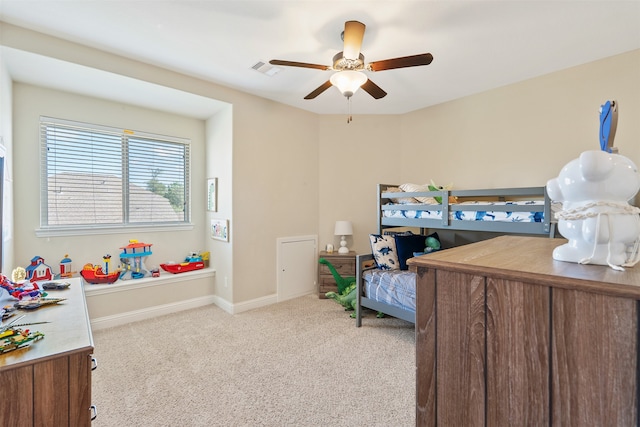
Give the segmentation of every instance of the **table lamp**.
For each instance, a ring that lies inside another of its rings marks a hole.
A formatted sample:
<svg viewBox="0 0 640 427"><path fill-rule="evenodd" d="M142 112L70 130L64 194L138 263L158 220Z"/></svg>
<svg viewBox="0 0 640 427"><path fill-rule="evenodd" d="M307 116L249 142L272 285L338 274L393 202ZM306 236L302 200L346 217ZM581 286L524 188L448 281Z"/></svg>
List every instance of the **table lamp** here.
<svg viewBox="0 0 640 427"><path fill-rule="evenodd" d="M340 247L338 251L339 254L348 254L349 250L347 247L346 236L353 234L353 230L352 225L350 221L336 221L335 225L334 234L335 235L341 236Z"/></svg>

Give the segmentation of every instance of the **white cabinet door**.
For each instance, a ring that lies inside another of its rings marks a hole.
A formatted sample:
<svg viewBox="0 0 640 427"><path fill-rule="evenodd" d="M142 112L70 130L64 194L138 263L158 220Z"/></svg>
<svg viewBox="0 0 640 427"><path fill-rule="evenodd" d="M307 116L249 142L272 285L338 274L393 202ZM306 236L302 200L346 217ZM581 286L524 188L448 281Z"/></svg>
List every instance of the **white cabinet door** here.
<svg viewBox="0 0 640 427"><path fill-rule="evenodd" d="M317 238L314 236L304 236L302 237L295 237L278 239L277 257L278 261L278 280L277 289L278 295L278 301L282 301L294 298L315 292L317 287Z"/></svg>

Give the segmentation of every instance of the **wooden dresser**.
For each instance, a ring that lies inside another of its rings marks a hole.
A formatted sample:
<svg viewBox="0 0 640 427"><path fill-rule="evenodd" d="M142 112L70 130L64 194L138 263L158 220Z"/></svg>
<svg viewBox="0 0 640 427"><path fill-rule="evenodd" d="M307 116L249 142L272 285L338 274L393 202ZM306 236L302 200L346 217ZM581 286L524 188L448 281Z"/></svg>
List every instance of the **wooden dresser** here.
<svg viewBox="0 0 640 427"><path fill-rule="evenodd" d="M355 277L356 269L356 253L352 251L347 254L338 254L338 252L329 253L325 251L320 251L318 259L324 258L331 263L339 274L343 277ZM331 272L327 266L323 264L318 264L318 292L319 298L326 298L325 294L330 291L337 292L337 284Z"/></svg>
<svg viewBox="0 0 640 427"><path fill-rule="evenodd" d="M638 425L638 311L640 296L640 264L621 273L605 266L583 265L552 260L552 250L566 240L535 237L502 236L497 238L415 258L408 262L417 275L416 354L416 418L418 426L634 426Z"/></svg>
<svg viewBox="0 0 640 427"><path fill-rule="evenodd" d="M45 335L43 339L34 343L29 347L0 355L0 387L2 394L0 401L0 416L2 420L0 424L10 426L88 426L95 411L91 406L91 370L96 364L92 358L93 342L81 279L68 279L71 285L68 289L47 291L49 297L66 298L66 300L56 305L45 306L35 310L26 311L20 310L17 315L27 314L15 324L39 322L49 323L26 326L22 328L41 332Z"/></svg>

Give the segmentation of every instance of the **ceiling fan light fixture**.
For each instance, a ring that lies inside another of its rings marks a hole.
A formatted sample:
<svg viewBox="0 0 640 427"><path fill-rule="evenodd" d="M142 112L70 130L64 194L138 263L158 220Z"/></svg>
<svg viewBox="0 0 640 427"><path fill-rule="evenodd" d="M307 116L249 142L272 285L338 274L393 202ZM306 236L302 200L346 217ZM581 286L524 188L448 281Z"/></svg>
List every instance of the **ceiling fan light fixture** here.
<svg viewBox="0 0 640 427"><path fill-rule="evenodd" d="M366 75L362 72L350 70L345 70L334 73L330 78L330 81L341 93L344 97L350 98L368 79Z"/></svg>

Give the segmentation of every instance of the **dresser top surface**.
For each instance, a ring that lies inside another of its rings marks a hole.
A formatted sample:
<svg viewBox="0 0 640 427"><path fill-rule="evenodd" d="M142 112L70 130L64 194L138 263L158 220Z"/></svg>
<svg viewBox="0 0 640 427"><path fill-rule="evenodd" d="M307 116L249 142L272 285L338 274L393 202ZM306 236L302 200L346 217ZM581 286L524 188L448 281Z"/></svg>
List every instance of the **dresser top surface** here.
<svg viewBox="0 0 640 427"><path fill-rule="evenodd" d="M621 272L606 266L573 263L554 260L552 256L553 249L567 241L563 239L554 239L538 237L501 236L495 238L413 258L408 261L409 265L415 268L425 267L494 276L509 279L534 282L551 286L592 291L594 292L640 299L640 264Z"/></svg>
<svg viewBox="0 0 640 427"><path fill-rule="evenodd" d="M47 298L65 298L60 303L48 305L34 310L17 310L15 315L4 323L7 323L18 316L26 315L15 324L48 322L21 327L24 330L39 331L44 334L44 338L31 344L30 346L0 355L0 371L36 361L58 356L65 353L70 353L78 351L93 351L93 342L85 299L82 281L78 278L64 279L57 282L68 282L72 284L65 290L47 290ZM5 305L14 301L4 301Z"/></svg>

